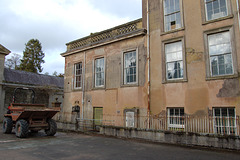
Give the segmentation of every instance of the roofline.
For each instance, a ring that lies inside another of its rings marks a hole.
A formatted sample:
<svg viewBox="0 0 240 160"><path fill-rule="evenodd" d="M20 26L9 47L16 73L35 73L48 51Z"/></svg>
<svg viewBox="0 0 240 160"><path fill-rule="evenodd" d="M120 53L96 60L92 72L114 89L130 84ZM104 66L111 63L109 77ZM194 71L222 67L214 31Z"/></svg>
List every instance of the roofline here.
<svg viewBox="0 0 240 160"><path fill-rule="evenodd" d="M24 74L31 74L31 76L41 76L43 78L54 78L54 80L56 80L62 84L61 82L63 79L63 84L62 88L61 85L56 84L52 84L48 83L44 85L31 83L23 82L22 83L20 82L15 81L11 80L6 80L5 78L5 72L3 77L3 82L1 83L0 81L0 85L14 85L22 87L31 86L39 88L44 88L42 89L46 88L50 89L53 88L64 89L64 77L60 77L49 75L42 74L30 72L25 71L21 70L16 70L4 67L4 72L7 70L11 70L9 71L13 73Z"/></svg>
<svg viewBox="0 0 240 160"><path fill-rule="evenodd" d="M19 87L23 87L38 88L44 89L57 90L64 91L64 88L62 88L54 86L45 86L31 85L22 84L12 83L8 83L4 82L6 83L0 83L0 85L5 86L10 86Z"/></svg>
<svg viewBox="0 0 240 160"><path fill-rule="evenodd" d="M67 51L63 53L59 54L63 57L64 57L74 54L78 52L80 52L88 50L102 46L106 45L120 41L136 37L146 35L146 29L141 29L131 32L128 33L124 35L118 36L120 37L115 39L111 39L108 41L102 42L94 44L88 46L84 46L80 48L74 49L76 50Z"/></svg>
<svg viewBox="0 0 240 160"><path fill-rule="evenodd" d="M65 77L60 77L52 75L48 75L40 73L36 73L23 70L17 70L6 67L4 67L4 69L8 69L19 72L24 72L32 74L34 74L42 76L54 77L59 78L63 78Z"/></svg>
<svg viewBox="0 0 240 160"><path fill-rule="evenodd" d="M2 54L9 55L7 54L11 53L11 51L7 49L7 48L0 44L0 49L1 47L4 51L5 52L0 52L0 54Z"/></svg>
<svg viewBox="0 0 240 160"><path fill-rule="evenodd" d="M118 28L132 23L135 22L141 22L142 20L142 18L138 18L140 19L136 19L136 20L125 23L111 28L98 32L92 33L88 36L83 37L72 41L65 44L68 45L75 42L80 40L83 39L88 38L92 36L98 35L98 34L110 31Z"/></svg>

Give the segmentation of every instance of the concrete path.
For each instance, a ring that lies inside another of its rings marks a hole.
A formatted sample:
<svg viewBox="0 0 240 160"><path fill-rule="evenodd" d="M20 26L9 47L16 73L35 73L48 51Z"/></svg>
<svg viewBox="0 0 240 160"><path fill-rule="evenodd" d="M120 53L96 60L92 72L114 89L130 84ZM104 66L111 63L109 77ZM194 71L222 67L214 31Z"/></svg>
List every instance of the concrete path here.
<svg viewBox="0 0 240 160"><path fill-rule="evenodd" d="M100 136L82 135L84 134L58 132L55 137L48 137L42 132L32 135L25 139L16 138L14 133L12 134L3 134L0 128L0 160L56 160L54 159L61 160L130 160L134 159L139 160L229 160L240 160L240 153L220 151L204 150L189 148L168 145L145 143L129 140L125 140Z"/></svg>

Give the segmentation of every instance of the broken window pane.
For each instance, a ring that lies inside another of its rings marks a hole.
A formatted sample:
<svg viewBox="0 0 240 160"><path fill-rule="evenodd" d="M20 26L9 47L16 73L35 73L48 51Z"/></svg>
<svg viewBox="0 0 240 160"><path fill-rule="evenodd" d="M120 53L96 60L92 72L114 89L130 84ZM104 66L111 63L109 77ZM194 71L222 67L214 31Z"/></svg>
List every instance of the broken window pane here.
<svg viewBox="0 0 240 160"><path fill-rule="evenodd" d="M164 0L164 24L165 32L172 30L177 29L182 27L181 21L180 6L180 0Z"/></svg>

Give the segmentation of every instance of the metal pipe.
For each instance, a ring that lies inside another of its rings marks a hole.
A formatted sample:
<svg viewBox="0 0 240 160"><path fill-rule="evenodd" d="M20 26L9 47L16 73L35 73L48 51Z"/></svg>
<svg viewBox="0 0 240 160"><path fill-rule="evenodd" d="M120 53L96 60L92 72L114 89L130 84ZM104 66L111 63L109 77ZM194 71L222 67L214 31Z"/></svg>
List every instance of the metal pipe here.
<svg viewBox="0 0 240 160"><path fill-rule="evenodd" d="M150 31L149 16L149 0L147 0L147 55L148 71L148 82L147 86L148 84L148 90L147 92L148 96L148 116L150 116Z"/></svg>
<svg viewBox="0 0 240 160"><path fill-rule="evenodd" d="M84 117L84 103L85 89L85 75L86 61L86 52L84 52L84 58L83 71L82 82L83 80L82 85L82 112L81 116L82 120L84 119L83 115Z"/></svg>
<svg viewBox="0 0 240 160"><path fill-rule="evenodd" d="M240 30L240 13L239 4L239 0L236 0L237 8L238 16L239 28L239 32Z"/></svg>

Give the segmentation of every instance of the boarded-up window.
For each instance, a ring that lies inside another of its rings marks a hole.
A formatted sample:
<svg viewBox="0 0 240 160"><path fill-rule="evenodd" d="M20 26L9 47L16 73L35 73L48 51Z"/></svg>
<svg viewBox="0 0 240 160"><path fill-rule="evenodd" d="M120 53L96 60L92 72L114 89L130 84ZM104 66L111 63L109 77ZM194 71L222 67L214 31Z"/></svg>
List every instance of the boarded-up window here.
<svg viewBox="0 0 240 160"><path fill-rule="evenodd" d="M135 125L134 117L135 119L134 112L126 112L126 127L134 127L135 126L134 123Z"/></svg>

